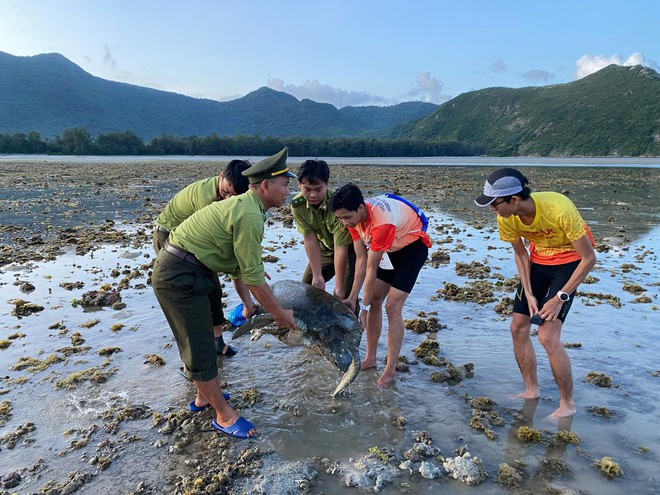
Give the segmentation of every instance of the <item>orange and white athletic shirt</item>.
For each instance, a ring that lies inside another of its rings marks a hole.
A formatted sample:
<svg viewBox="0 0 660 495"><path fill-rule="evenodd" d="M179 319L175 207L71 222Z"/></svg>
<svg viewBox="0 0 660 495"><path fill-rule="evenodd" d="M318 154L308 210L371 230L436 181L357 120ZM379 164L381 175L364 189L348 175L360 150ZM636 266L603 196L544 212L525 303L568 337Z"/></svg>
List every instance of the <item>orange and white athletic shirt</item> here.
<svg viewBox="0 0 660 495"><path fill-rule="evenodd" d="M545 265L558 265L580 260L581 258L571 243L587 235L592 245L594 244L592 233L582 218L576 207L569 198L562 194L554 192L539 192L530 194L536 206L536 216L531 225L525 225L516 214L506 218L498 216L497 220L499 229L500 239L506 242L516 243L521 237L530 241L530 258L533 263Z"/></svg>
<svg viewBox="0 0 660 495"><path fill-rule="evenodd" d="M418 215L411 207L400 201L382 196L378 196L364 200L367 212L367 218L363 228L362 223L353 228L349 227L349 231L354 241L360 239L374 252L380 251L393 252L401 249L420 238L427 247L431 247L431 242L427 234L422 229L422 223Z"/></svg>

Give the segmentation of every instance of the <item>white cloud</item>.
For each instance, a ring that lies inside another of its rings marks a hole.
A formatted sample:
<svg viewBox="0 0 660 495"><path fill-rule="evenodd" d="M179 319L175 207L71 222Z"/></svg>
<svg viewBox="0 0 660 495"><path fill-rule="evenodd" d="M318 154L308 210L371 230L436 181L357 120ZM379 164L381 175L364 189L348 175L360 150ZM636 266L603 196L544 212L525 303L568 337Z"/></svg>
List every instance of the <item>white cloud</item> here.
<svg viewBox="0 0 660 495"><path fill-rule="evenodd" d="M269 78L267 82L267 86L272 89L285 92L294 96L299 99L309 99L318 102L331 104L338 108L346 106L375 105L393 104L394 102L386 98L370 94L364 91L359 91L347 90L320 83L317 79L307 80L301 85L285 84L283 79L276 78Z"/></svg>
<svg viewBox="0 0 660 495"><path fill-rule="evenodd" d="M613 64L625 66L641 65L658 70L658 64L654 61L645 57L642 52L636 52L624 59L620 54L615 54L610 56L598 55L584 55L577 60L576 67L575 78L580 79L597 71L609 65Z"/></svg>
<svg viewBox="0 0 660 495"><path fill-rule="evenodd" d="M413 97L414 100L419 100L438 104L450 100L451 96L442 94L444 83L436 78L431 76L430 72L424 71L417 74L416 79L416 87L408 92L407 96ZM411 98L407 98L399 101L409 101Z"/></svg>
<svg viewBox="0 0 660 495"><path fill-rule="evenodd" d="M117 64L116 60L115 60L110 48L106 45L104 45L104 50L103 63L107 66L114 70L117 68Z"/></svg>
<svg viewBox="0 0 660 495"><path fill-rule="evenodd" d="M533 84L540 84L547 83L553 80L555 76L554 74L548 71L538 69L536 70L531 70L524 73L522 75L525 80Z"/></svg>
<svg viewBox="0 0 660 495"><path fill-rule="evenodd" d="M267 82L267 86L272 89L285 92L294 96L299 99L307 98L317 102L329 103L338 108L349 106L378 105L393 105L401 102L412 101L423 101L435 103L442 103L449 100L451 96L442 94L444 83L431 75L429 72L419 72L416 77L415 87L406 93L396 97L385 97L369 93L365 91L346 90L321 83L318 79L306 80L303 85L286 84L283 79L270 77Z"/></svg>
<svg viewBox="0 0 660 495"><path fill-rule="evenodd" d="M506 72L508 67L506 63L501 59L497 59L491 66L492 71L495 73Z"/></svg>

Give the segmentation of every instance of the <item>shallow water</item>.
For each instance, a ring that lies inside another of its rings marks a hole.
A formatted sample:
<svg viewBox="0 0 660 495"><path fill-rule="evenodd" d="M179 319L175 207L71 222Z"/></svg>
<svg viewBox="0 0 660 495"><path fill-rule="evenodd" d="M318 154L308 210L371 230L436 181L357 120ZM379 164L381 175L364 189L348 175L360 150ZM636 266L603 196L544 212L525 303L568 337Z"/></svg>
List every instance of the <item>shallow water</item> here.
<svg viewBox="0 0 660 495"><path fill-rule="evenodd" d="M429 375L438 369L421 363L411 364L409 373L400 373L395 386L384 390L375 385L380 372L366 371L358 376L348 395L335 400L329 397L341 375L320 357L304 348L287 347L268 335L253 343L247 337L231 342L240 352L235 358L220 360L220 375L235 398L250 387L256 388L262 399L241 411L262 432L255 444L288 460L303 460L318 456L344 461L364 456L372 446L385 447L401 452L411 447L415 431L427 431L446 457L462 445L482 459L490 479L473 488L456 481L426 480L405 475L381 493L507 493L494 481L499 463L522 459L531 478L524 489L537 493L548 487L575 488L601 494L660 492L658 473L660 377L650 374L660 370L657 334L660 320L656 306L660 276L658 257L660 234L656 217L632 207L625 225L632 230L642 218L646 226L608 253L600 253L592 275L600 280L579 290L620 296L620 309L605 303L590 306L587 298L576 298L562 335L562 341L583 344L580 349L567 349L572 361L577 415L568 427L582 439L579 448L523 444L514 437L519 424L511 413L522 410L523 402L513 398L523 387L514 359L508 329L509 319L494 312L495 302L484 305L430 299L445 281L465 285L469 280L453 271L455 262L487 261L493 271L507 278L515 274L511 250L497 238L493 218L482 225L466 224L464 212L428 211L432 227L451 224L453 242L433 246L449 250L450 264L436 269L426 264L404 311L404 318L415 318L418 311L433 312L447 328L437 333L442 355L457 365L473 362L475 375L454 386L429 382ZM70 444L92 426L108 424L98 414L112 408L139 404L161 413L183 409L194 396L193 387L178 375L179 358L172 337L150 288L135 288L146 283L147 270L140 268L153 257L151 246L104 246L82 257L69 253L52 262L7 265L0 270L0 340L16 332L27 334L0 352L0 377L28 377L23 385L0 380L1 400L11 400L13 416L0 430L0 437L31 420L38 428L28 436L31 443L0 451L0 476L44 459L44 468L26 476L14 491L20 494L36 492L47 480L63 480L69 471L98 471L88 461L97 453L113 458L112 464L76 493L128 493L142 480L170 493L169 475L186 472L185 459L195 457L196 444L184 455L168 452L168 438L150 426L150 419L122 422L117 434L98 429L87 446L71 452ZM300 239L295 230L277 223L268 229L264 246L275 246L279 262L266 264L272 280L300 278L306 256L300 243L282 249L281 244ZM71 300L105 283L118 283L110 274L111 269L143 271L122 293L126 309L89 312L71 306ZM560 427L543 419L557 407L557 392L545 354L536 341L542 399L526 421L545 432L546 439ZM492 397L506 422L493 442L469 426L470 408L465 395ZM91 349L34 374L9 369L22 355L43 358L70 344L70 334L78 330ZM122 348L104 369L117 368L106 383L84 383L71 390L55 389L55 382L72 372L98 365L106 360L95 352L110 345ZM533 479L545 457L561 458L572 472L546 481ZM355 493L337 477L321 473L312 493ZM592 464L606 454L621 464L625 477L609 481ZM11 315L11 300L20 298L46 307L43 311L20 319ZM600 388L583 381L589 371L609 374L616 388ZM624 283L642 284L653 303L633 304L636 295L621 290ZM401 354L414 361L413 350L427 337L407 331ZM612 419L595 418L585 407L604 406L616 413ZM161 367L145 364L145 355L155 353L167 362ZM36 291L25 295L13 281L31 281ZM67 292L58 284L83 281L83 288ZM70 330L66 335L48 327L60 321ZM228 283L228 308L239 302ZM404 431L393 424L398 416L407 418ZM90 329L79 326L96 317L101 321ZM378 357L385 356L385 325ZM639 268L625 273L622 268L627 262ZM117 332L109 328L118 322L125 326ZM209 430L199 432L200 438L214 434ZM107 438L114 446L98 447ZM497 300L510 294L496 291ZM582 212L589 223L591 209Z"/></svg>

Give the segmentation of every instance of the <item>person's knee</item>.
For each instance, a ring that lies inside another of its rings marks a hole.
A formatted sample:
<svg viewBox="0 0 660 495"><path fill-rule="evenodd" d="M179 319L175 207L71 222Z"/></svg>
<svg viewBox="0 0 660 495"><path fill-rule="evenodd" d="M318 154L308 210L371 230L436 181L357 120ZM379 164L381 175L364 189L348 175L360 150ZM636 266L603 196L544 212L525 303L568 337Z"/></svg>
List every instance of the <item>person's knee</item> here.
<svg viewBox="0 0 660 495"><path fill-rule="evenodd" d="M510 328L511 334L514 339L524 339L529 338L530 329L531 325L521 319L514 318L510 324Z"/></svg>
<svg viewBox="0 0 660 495"><path fill-rule="evenodd" d="M539 342L548 353L554 352L558 349L563 347L560 340L558 332L545 332L539 331L538 338Z"/></svg>

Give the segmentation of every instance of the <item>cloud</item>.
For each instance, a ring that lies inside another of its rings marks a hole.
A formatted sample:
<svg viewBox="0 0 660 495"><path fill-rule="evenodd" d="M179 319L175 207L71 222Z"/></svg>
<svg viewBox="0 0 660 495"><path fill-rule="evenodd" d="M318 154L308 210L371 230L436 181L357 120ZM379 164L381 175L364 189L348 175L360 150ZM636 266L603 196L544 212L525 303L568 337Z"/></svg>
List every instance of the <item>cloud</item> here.
<svg viewBox="0 0 660 495"><path fill-rule="evenodd" d="M272 89L285 92L294 96L299 99L306 98L318 102L329 103L338 108L349 106L380 105L394 105L401 102L412 101L423 101L435 103L442 103L449 100L451 96L442 94L444 83L431 75L429 72L421 72L417 74L414 88L402 95L391 97L385 97L362 91L349 90L338 88L319 82L318 79L306 80L303 85L286 84L283 79L271 77L267 82L267 86Z"/></svg>
<svg viewBox="0 0 660 495"><path fill-rule="evenodd" d="M406 94L416 100L418 100L435 103L442 103L451 99L451 96L442 94L444 83L435 77L431 77L430 72L423 71L417 74L416 79L416 87L411 90ZM409 101L410 97L405 100L399 100L402 101Z"/></svg>
<svg viewBox="0 0 660 495"><path fill-rule="evenodd" d="M267 86L272 89L285 92L294 96L299 99L309 99L318 102L325 103L329 103L337 107L367 105L375 105L392 104L393 102L386 98L370 94L364 91L355 91L336 88L329 85L320 83L317 79L307 80L301 85L285 84L283 79L276 78L270 78L267 82Z"/></svg>
<svg viewBox="0 0 660 495"><path fill-rule="evenodd" d="M597 71L609 65L613 64L625 66L641 65L659 70L658 64L654 61L645 57L642 52L635 52L625 59L620 54L615 54L610 56L598 55L584 55L576 61L576 70L575 75L576 79L580 79Z"/></svg>
<svg viewBox="0 0 660 495"><path fill-rule="evenodd" d="M492 72L497 73L506 72L508 68L507 64L501 59L497 59L491 66Z"/></svg>
<svg viewBox="0 0 660 495"><path fill-rule="evenodd" d="M554 73L543 70L536 69L538 70L531 70L521 74L525 81L534 84L538 84L547 83L553 80L555 77Z"/></svg>
<svg viewBox="0 0 660 495"><path fill-rule="evenodd" d="M103 64L109 67L113 70L117 68L117 63L113 56L113 55L110 48L106 45L104 45L104 49Z"/></svg>

